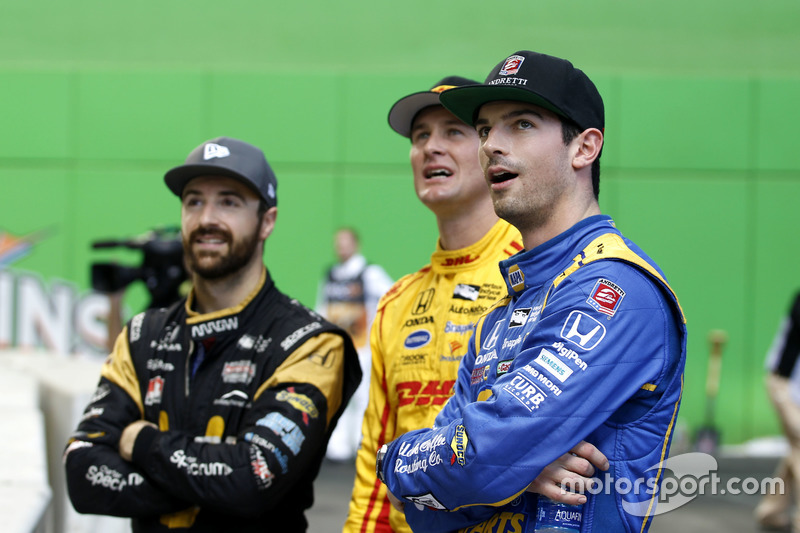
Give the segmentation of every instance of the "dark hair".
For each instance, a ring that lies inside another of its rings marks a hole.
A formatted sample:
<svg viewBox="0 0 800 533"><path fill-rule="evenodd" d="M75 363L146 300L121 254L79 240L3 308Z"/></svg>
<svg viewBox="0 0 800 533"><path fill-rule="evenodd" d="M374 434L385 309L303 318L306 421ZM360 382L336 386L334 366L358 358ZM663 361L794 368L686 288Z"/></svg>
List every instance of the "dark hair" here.
<svg viewBox="0 0 800 533"><path fill-rule="evenodd" d="M562 126L562 139L565 145L567 145L583 131L576 123L569 119L564 117L560 117ZM599 199L600 160L601 152L592 164L591 171L593 191L595 199Z"/></svg>

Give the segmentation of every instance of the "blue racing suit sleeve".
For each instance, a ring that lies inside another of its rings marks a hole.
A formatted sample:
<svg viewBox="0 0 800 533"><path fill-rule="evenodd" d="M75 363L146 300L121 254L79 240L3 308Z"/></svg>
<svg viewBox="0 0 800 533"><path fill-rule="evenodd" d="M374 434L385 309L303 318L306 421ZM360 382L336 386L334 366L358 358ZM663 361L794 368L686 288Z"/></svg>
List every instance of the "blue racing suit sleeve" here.
<svg viewBox="0 0 800 533"><path fill-rule="evenodd" d="M455 513L431 512L430 508L421 503L406 504L404 511L406 520L413 531L419 533L445 531L455 531L483 521L489 518L496 512L496 508L489 506L475 506L468 508L464 508ZM438 413L434 422L434 429L446 427L454 420L461 420L461 409L469 403L470 395L469 387L471 371L474 366L476 350L474 348L476 332L467 353L459 367L454 393L448 400L442 410Z"/></svg>
<svg viewBox="0 0 800 533"><path fill-rule="evenodd" d="M602 262L602 268L596 262L577 271L549 295L549 300L532 328L508 328L514 309L532 301L514 302L490 311L478 329L479 342L472 343L459 371L455 404L442 412L435 428L406 433L389 445L383 464L383 477L391 493L417 505L406 504L406 516L412 527L417 523L422 531L452 531L483 519L488 508L502 506L521 494L542 469L589 435L619 410L643 388L659 382L670 369L669 345L678 335L669 301L660 288L646 274L625 262ZM610 318L589 304L588 298L601 274L603 278L626 288L625 302ZM603 329L591 351L573 351L563 332L577 314ZM497 358L506 363L508 350L513 350L514 358L500 374ZM430 508L451 512L431 513Z"/></svg>

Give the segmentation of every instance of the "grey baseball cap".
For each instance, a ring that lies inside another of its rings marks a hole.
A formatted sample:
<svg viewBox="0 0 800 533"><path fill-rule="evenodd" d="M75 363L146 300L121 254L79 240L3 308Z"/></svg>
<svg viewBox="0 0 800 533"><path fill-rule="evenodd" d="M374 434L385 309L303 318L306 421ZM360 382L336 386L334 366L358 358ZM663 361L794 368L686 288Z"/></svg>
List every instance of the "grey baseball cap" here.
<svg viewBox="0 0 800 533"><path fill-rule="evenodd" d="M271 207L277 206L277 180L262 151L258 148L245 142L227 137L217 137L201 144L188 155L183 165L171 169L164 176L165 183L174 194L180 197L185 186L191 179L201 176L218 175L234 178L249 186Z"/></svg>

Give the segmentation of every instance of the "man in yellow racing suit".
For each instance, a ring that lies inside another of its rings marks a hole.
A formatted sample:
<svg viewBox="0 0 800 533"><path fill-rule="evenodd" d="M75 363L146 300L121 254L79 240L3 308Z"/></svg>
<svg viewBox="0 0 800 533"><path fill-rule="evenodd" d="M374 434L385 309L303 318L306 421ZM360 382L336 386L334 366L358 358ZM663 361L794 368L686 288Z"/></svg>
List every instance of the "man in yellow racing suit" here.
<svg viewBox="0 0 800 533"><path fill-rule="evenodd" d="M478 136L474 129L457 119L440 105L438 95L442 90L477 82L453 76L439 81L431 90L415 93L399 100L390 111L389 123L393 130L411 140L410 157L417 196L436 215L439 239L430 264L400 279L380 301L371 332L372 365L368 406L364 415L362 444L356 459L356 479L344 532L410 531L402 514L393 509L386 497L385 486L376 479L375 454L379 447L407 431L431 425L435 417L451 394L460 360L465 355L475 322L502 294L504 283L499 273L498 262L521 250L521 238L517 230L495 215L478 159Z"/></svg>

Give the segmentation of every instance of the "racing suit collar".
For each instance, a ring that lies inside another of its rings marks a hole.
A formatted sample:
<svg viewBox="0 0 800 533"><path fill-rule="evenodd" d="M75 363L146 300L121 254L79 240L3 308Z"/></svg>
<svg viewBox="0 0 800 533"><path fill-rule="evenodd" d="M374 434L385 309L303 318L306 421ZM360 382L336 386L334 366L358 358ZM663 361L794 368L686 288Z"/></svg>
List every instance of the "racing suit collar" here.
<svg viewBox="0 0 800 533"><path fill-rule="evenodd" d="M210 313L203 314L193 310L194 298L194 288L191 289L185 303L185 308L187 315L187 323L193 323L200 322L226 316L237 314L243 310L259 293L266 285L268 289L273 283L266 266L262 271L259 281L251 293L243 300L235 306Z"/></svg>
<svg viewBox="0 0 800 533"><path fill-rule="evenodd" d="M552 281L574 258L574 251L580 243L587 244L599 230L606 232L617 232L612 219L606 215L595 215L580 221L564 232L531 250L523 251L499 263L500 270L507 287L508 294L512 296L532 287L539 287Z"/></svg>
<svg viewBox="0 0 800 533"><path fill-rule="evenodd" d="M497 254L493 251L502 246L503 230L509 224L502 220L498 220L486 234L478 241L468 247L452 250L446 250L441 247L441 243L437 241L437 248L431 256L431 268L435 274L450 274L480 268L488 260L492 260Z"/></svg>

